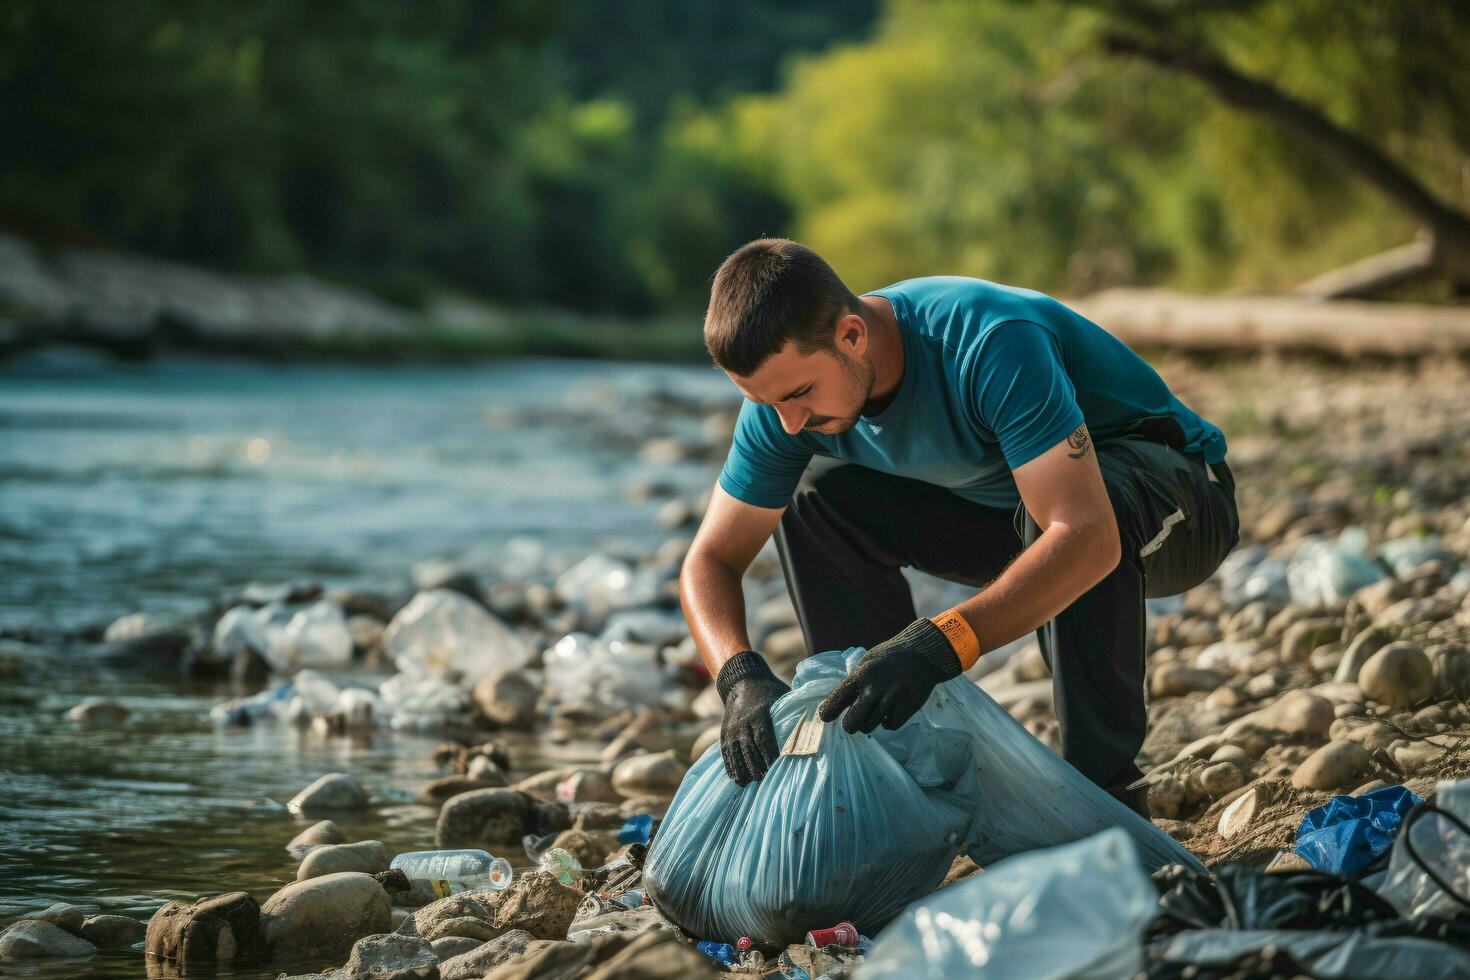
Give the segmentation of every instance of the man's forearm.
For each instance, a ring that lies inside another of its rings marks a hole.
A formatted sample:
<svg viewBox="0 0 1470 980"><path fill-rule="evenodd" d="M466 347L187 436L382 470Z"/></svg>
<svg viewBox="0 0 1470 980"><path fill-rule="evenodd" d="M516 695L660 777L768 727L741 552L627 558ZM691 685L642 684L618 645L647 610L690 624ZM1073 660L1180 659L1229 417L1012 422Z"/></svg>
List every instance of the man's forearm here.
<svg viewBox="0 0 1470 980"><path fill-rule="evenodd" d="M688 556L684 564L680 578L680 597L682 609L702 659L712 677L718 676L720 668L734 654L751 648L745 621L745 604L740 575L718 560L703 556Z"/></svg>
<svg viewBox="0 0 1470 980"><path fill-rule="evenodd" d="M1070 604L1113 570L1119 559L1116 531L1097 528L1078 528L1056 525L1044 531L994 582L956 608L975 631L982 654L1031 633L1067 608Z"/></svg>

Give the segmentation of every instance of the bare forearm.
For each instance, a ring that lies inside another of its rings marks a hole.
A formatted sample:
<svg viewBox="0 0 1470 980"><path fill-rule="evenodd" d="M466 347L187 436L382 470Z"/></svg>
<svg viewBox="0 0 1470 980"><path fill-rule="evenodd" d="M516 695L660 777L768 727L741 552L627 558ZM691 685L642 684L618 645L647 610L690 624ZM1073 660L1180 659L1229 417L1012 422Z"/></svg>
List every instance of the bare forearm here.
<svg viewBox="0 0 1470 980"><path fill-rule="evenodd" d="M1045 530L993 583L958 607L960 613L971 626L980 641L982 654L1031 633L1054 617L1114 569L1118 560L1117 535L1101 528L1078 528L1056 525Z"/></svg>
<svg viewBox="0 0 1470 980"><path fill-rule="evenodd" d="M726 565L709 557L692 555L686 558L680 578L680 596L682 609L702 659L712 677L718 675L720 667L731 657L741 651L751 649L745 621L745 605L740 575Z"/></svg>

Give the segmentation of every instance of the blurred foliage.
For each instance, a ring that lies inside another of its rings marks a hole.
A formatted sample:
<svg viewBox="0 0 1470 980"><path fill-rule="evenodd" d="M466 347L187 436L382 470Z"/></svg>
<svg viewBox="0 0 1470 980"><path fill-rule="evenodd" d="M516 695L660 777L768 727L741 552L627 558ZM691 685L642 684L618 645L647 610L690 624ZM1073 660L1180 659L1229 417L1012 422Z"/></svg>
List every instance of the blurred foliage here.
<svg viewBox="0 0 1470 980"><path fill-rule="evenodd" d="M739 97L722 110L725 125L746 156L765 155L771 178L794 208L793 234L827 256L857 289L941 270L1073 293L1128 282L1195 288L1274 287L1409 240L1416 226L1375 191L1288 133L1223 104L1200 83L1100 52L1101 32L1124 29L1199 45L1318 108L1389 152L1444 199L1463 208L1470 200L1470 150L1464 106L1470 103L1470 5L1441 1L1342 4L1333 0L1101 0L1045 3L894 0L875 38L799 62L780 94Z"/></svg>
<svg viewBox="0 0 1470 980"><path fill-rule="evenodd" d="M0 8L0 226L52 242L98 242L227 268L255 271L307 270L366 285L399 301L420 302L446 286L506 301L637 312L700 299L714 263L743 240L783 226L788 210L771 192L749 183L701 143L666 131L665 119L720 93L770 86L786 53L866 32L876 16L876 0L821 0L790 17L777 0L725 5L667 0L622 4L593 0L418 0L412 3L347 0L325 3L140 0L10 0Z"/></svg>
<svg viewBox="0 0 1470 980"><path fill-rule="evenodd" d="M713 269L730 249L759 234L791 234L819 249L858 290L916 274L962 273L1068 293L1133 282L1208 288L1280 286L1409 239L1415 224L1346 171L1276 127L1223 105L1199 83L1101 52L1103 30L1123 30L1198 46L1308 102L1383 148L1451 205L1470 202L1470 5L1446 0L1049 0L834 0L721 4L668 0L419 0L412 4L348 0L325 3L11 0L0 9L0 225L48 241L93 241L244 271L305 270L359 283L409 304L449 288L509 302L639 314L702 305Z"/></svg>

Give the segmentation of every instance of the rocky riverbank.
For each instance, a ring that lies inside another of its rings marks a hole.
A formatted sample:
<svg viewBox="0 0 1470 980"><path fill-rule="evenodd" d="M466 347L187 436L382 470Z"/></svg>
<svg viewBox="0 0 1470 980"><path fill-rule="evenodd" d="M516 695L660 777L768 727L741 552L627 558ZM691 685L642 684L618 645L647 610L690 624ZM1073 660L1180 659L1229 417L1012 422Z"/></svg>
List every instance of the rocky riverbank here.
<svg viewBox="0 0 1470 980"><path fill-rule="evenodd" d="M381 729L436 733L441 776L412 788L415 804L439 813L429 848L475 847L527 864L526 841L570 854L583 870L564 884L555 870L520 870L510 890L457 895L422 906L388 869L389 851L378 842L345 839L339 816L396 804L369 796L349 770L323 777L286 804L302 823L280 840L300 862L295 881L266 896L229 890L163 906L147 926L146 954L158 969L246 958L294 971L330 968L334 977L704 976L720 968L691 945L679 932L648 904L608 907L643 855L617 837L628 817L663 814L688 765L715 741L721 709L676 608L676 575L702 504L652 483L633 492L667 499L658 516L669 538L646 553L597 553L572 562L534 550L508 550L493 567L422 564L408 593L353 591L308 584L258 586L224 598L196 620L179 624L136 613L77 643L112 669L148 669L234 679L239 694L213 712L223 734L264 726L299 726L336 739ZM1150 610L1151 732L1144 755L1155 821L1204 860L1286 865L1302 813L1332 796L1402 782L1427 798L1440 780L1470 773L1470 605L1470 403L1463 398L1467 371L1457 361L1339 366L1261 359L1206 363L1169 359L1160 368L1181 397L1226 428L1242 513L1242 546L1211 582ZM74 956L140 940L143 924L98 923L75 908L51 908L8 928L0 957ZM979 683L1045 742L1056 741L1048 677L1033 643L979 664ZM763 552L747 581L753 640L786 677L805 652L773 552ZM645 459L721 459L732 419L724 411L708 415L696 440L655 439L641 447ZM528 737L552 748L589 737L602 745L598 760L530 766L513 746ZM812 977L845 975L858 958L848 949L793 946L784 953ZM76 725L97 728L128 724L126 710L100 697L73 708ZM945 609L955 594L925 580L915 591L921 613ZM41 670L37 659L9 656L0 670ZM975 871L961 858L950 880Z"/></svg>
<svg viewBox="0 0 1470 980"><path fill-rule="evenodd" d="M465 297L439 296L417 309L385 300L369 291L300 274L271 276L222 273L171 261L89 247L44 248L0 232L0 359L30 350L67 346L97 349L132 360L176 353L235 354L278 359L446 360L467 356L549 355L653 360L694 359L702 355L697 316L642 320L584 316L556 310L505 311Z"/></svg>

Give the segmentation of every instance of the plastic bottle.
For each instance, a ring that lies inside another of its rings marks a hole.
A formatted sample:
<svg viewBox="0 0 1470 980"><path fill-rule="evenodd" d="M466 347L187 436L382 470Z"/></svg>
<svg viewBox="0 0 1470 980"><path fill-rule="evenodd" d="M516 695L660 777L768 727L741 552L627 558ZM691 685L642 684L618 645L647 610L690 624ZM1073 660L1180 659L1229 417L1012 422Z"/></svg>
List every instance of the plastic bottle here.
<svg viewBox="0 0 1470 980"><path fill-rule="evenodd" d="M578 859L562 848L552 848L541 855L538 865L539 870L549 872L563 885L572 885L583 877L584 871Z"/></svg>
<svg viewBox="0 0 1470 980"><path fill-rule="evenodd" d="M752 948L739 954L738 967L740 971L752 973L763 974L766 968L766 961L764 955L759 951Z"/></svg>
<svg viewBox="0 0 1470 980"><path fill-rule="evenodd" d="M442 898L454 893L482 890L503 890L511 884L513 876L512 868L508 861L477 849L411 852L398 855L391 861L390 868L403 871L413 886L415 892L432 899Z"/></svg>

